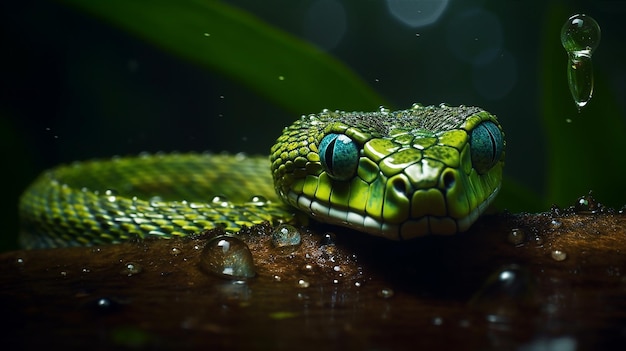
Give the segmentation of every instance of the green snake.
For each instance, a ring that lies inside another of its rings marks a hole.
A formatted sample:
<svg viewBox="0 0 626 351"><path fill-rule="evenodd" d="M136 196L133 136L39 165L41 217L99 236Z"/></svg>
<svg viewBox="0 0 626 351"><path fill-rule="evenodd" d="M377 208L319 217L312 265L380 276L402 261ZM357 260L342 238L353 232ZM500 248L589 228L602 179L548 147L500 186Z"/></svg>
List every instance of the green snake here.
<svg viewBox="0 0 626 351"><path fill-rule="evenodd" d="M297 209L315 220L394 240L409 239L429 234L453 234L467 230L494 199L500 188L504 158L504 134L495 116L477 107L423 106L415 103L410 109L397 111L355 112L329 111L303 116L283 131L272 148L269 157L254 156L201 153L143 154L137 156L80 162L57 167L40 175L20 198L20 245L30 248L108 244L137 238L182 236L218 227L234 233L243 227L268 222L273 224L295 222Z"/></svg>

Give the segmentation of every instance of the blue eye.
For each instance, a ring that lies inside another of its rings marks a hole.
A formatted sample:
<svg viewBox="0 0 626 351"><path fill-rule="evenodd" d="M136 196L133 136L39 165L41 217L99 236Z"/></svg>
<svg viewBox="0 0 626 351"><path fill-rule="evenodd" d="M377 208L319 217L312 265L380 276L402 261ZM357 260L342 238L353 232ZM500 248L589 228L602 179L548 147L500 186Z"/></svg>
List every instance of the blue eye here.
<svg viewBox="0 0 626 351"><path fill-rule="evenodd" d="M497 125L490 121L485 121L474 128L471 132L470 141L471 157L473 166L479 174L483 174L489 171L500 159L503 151L504 145L502 133Z"/></svg>
<svg viewBox="0 0 626 351"><path fill-rule="evenodd" d="M344 134L338 134L332 133L324 136L319 145L319 156L323 168L333 179L342 180L347 180L354 176L356 171L359 159L359 154L357 146L354 141Z"/></svg>

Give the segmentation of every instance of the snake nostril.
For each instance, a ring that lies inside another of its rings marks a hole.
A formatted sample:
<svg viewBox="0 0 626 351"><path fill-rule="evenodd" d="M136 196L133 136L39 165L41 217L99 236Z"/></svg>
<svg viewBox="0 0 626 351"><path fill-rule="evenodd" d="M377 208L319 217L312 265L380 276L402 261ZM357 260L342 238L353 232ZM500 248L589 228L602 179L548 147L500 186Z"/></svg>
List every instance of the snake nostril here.
<svg viewBox="0 0 626 351"><path fill-rule="evenodd" d="M406 194L407 188L406 182L402 179L398 177L392 180L392 185L396 191L397 193Z"/></svg>
<svg viewBox="0 0 626 351"><path fill-rule="evenodd" d="M456 182L456 178L454 172L446 172L443 176L444 187L447 189L453 188Z"/></svg>

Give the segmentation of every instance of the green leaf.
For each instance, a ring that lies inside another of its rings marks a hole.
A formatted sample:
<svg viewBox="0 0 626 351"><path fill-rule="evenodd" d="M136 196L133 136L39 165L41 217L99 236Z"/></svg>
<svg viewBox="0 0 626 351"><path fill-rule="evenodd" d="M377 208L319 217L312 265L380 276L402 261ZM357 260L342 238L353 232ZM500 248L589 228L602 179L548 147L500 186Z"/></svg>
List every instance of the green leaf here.
<svg viewBox="0 0 626 351"><path fill-rule="evenodd" d="M174 55L221 73L251 88L275 103L293 112L314 111L324 108L352 110L372 109L385 104L384 100L361 79L343 64L313 46L267 24L247 13L217 1L205 0L108 0L104 1L60 0L77 8L97 16L137 36Z"/></svg>

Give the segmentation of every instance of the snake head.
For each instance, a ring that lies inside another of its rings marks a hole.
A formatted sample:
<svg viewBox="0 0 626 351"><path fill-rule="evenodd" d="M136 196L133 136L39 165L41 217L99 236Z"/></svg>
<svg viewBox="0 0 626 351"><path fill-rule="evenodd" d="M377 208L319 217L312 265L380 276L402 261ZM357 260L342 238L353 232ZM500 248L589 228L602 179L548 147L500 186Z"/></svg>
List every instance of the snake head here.
<svg viewBox="0 0 626 351"><path fill-rule="evenodd" d="M500 188L504 158L504 135L496 117L477 107L422 106L416 104L411 109L393 112L382 110L378 112L347 112L323 110L322 113L304 116L286 129L272 148L270 158L275 187L278 194L284 201L320 221L351 228L374 235L396 240L408 239L429 234L453 234L467 230L494 199Z"/></svg>

